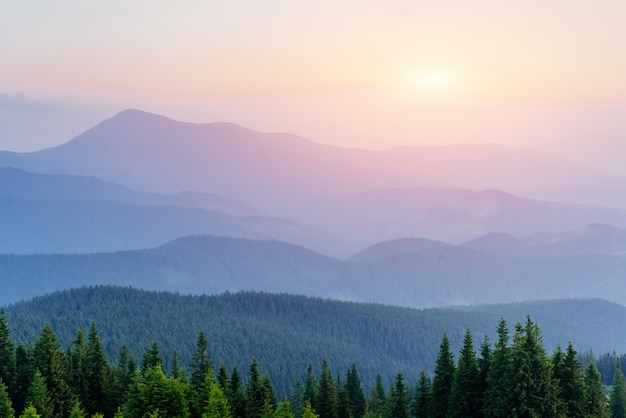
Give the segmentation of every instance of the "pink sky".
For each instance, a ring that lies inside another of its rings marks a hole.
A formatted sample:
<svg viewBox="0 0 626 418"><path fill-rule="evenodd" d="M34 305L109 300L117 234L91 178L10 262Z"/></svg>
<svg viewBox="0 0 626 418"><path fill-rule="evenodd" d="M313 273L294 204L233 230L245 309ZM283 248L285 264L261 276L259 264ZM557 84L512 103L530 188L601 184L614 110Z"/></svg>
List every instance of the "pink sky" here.
<svg viewBox="0 0 626 418"><path fill-rule="evenodd" d="M626 108L626 57L622 46L626 35L626 2L615 0L498 1L494 0L386 1L381 0L301 1L270 0L262 2L235 0L224 2L191 0L183 2L156 0L85 2L74 0L38 3L7 0L0 15L1 39L0 93L23 93L30 98L93 107L100 119L132 106L183 120L202 122L226 120L264 131L289 131L316 141L350 147L383 148L399 145L426 145L465 142L498 142L506 145L540 147L611 168L620 166L615 156L626 128L621 116ZM0 138L0 149L28 148L11 139ZM28 146L33 149L71 138L45 138Z"/></svg>

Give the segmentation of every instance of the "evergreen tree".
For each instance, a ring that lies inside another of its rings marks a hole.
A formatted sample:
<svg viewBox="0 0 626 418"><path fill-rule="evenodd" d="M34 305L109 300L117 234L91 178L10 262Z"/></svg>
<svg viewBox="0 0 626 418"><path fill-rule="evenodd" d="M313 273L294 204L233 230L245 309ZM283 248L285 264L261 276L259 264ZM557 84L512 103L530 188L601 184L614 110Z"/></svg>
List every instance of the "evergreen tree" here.
<svg viewBox="0 0 626 418"><path fill-rule="evenodd" d="M386 414L387 408L387 402L388 404L386 393L384 386L382 382L382 376L379 374L377 374L376 380L366 407L366 413L375 417L382 417Z"/></svg>
<svg viewBox="0 0 626 418"><path fill-rule="evenodd" d="M438 356L436 362L432 387L431 409L429 414L431 418L445 418L447 414L449 401L455 372L455 367L453 355L451 352L449 340L446 334L444 334L440 347Z"/></svg>
<svg viewBox="0 0 626 418"><path fill-rule="evenodd" d="M84 406L88 414L91 415L97 412L103 412L106 407L106 377L109 371L109 364L104 351L95 323L91 323L86 350L85 362L85 366L87 381L88 395L84 402Z"/></svg>
<svg viewBox="0 0 626 418"><path fill-rule="evenodd" d="M70 412L69 418L86 418L85 412L81 406L80 402L76 401L71 411Z"/></svg>
<svg viewBox="0 0 626 418"><path fill-rule="evenodd" d="M508 381L514 383L509 389L513 399L509 413L509 417L519 417L534 416L547 418L560 416L558 390L553 383L551 364L541 342L541 335L537 325L527 318L526 326L517 325L511 352L512 367L510 368Z"/></svg>
<svg viewBox="0 0 626 418"><path fill-rule="evenodd" d="M191 363L189 367L191 374L191 378L190 382L192 389L197 390L202 384L209 373L213 376L213 366L211 358L208 353L208 342L203 331L200 331L196 345L196 352L193 354Z"/></svg>
<svg viewBox="0 0 626 418"><path fill-rule="evenodd" d="M621 362L619 358L617 358L616 363L615 372L612 383L612 387L610 395L609 405L610 417L613 418L626 418L626 384L621 366Z"/></svg>
<svg viewBox="0 0 626 418"><path fill-rule="evenodd" d="M88 387L85 363L86 353L85 340L85 336L82 328L79 328L78 330L72 346L67 352L66 359L65 373L67 377L67 381L71 390L77 397L80 402L84 403L88 396L89 391Z"/></svg>
<svg viewBox="0 0 626 418"><path fill-rule="evenodd" d="M217 382L220 387L224 392L228 391L229 383L229 379L228 372L224 363L221 363L217 376Z"/></svg>
<svg viewBox="0 0 626 418"><path fill-rule="evenodd" d="M276 418L294 418L294 414L292 410L291 405L288 399L285 396L278 404L278 406L275 415Z"/></svg>
<svg viewBox="0 0 626 418"><path fill-rule="evenodd" d="M264 386L262 382L262 378L256 358L254 358L249 367L249 376L246 391L247 406L246 410L249 418L260 418L265 404L266 395Z"/></svg>
<svg viewBox="0 0 626 418"><path fill-rule="evenodd" d="M593 359L593 357L585 370L584 378L585 388L583 406L584 416L587 418L609 418L609 412L607 408L606 397L605 391L601 381L601 377Z"/></svg>
<svg viewBox="0 0 626 418"><path fill-rule="evenodd" d="M319 390L317 379L314 373L313 374L313 369L311 364L309 364L307 370L304 392L304 401L308 400L313 408L316 404Z"/></svg>
<svg viewBox="0 0 626 418"><path fill-rule="evenodd" d="M32 357L32 349L29 349L20 342L17 346L15 355L16 359L16 381L14 390L9 389L9 394L12 395L13 405L17 415L20 413L27 407L26 401L27 393L30 386L34 373Z"/></svg>
<svg viewBox="0 0 626 418"><path fill-rule="evenodd" d="M54 416L54 412L50 394L49 393L44 378L38 370L37 370L34 375L32 382L27 392L26 401L29 406L33 406L40 414L44 418L50 418Z"/></svg>
<svg viewBox="0 0 626 418"><path fill-rule="evenodd" d="M10 333L4 308L0 308L0 381L6 385L9 391L9 395L12 399L15 395L16 375L16 365L15 348L14 344L10 338Z"/></svg>
<svg viewBox="0 0 626 418"><path fill-rule="evenodd" d="M418 381L411 409L411 413L414 418L428 418L429 415L431 394L431 383L430 379L424 370L422 370Z"/></svg>
<svg viewBox="0 0 626 418"><path fill-rule="evenodd" d="M577 353L570 342L563 358L562 362L554 362L554 356L553 361L555 377L557 379L560 391L560 398L563 404L564 412L568 418L584 418L584 397L585 385L581 365L578 359Z"/></svg>
<svg viewBox="0 0 626 418"><path fill-rule="evenodd" d="M204 413L202 414L202 418L229 418L232 416L230 410L227 399L223 391L217 382L212 382L210 385L208 401L204 407Z"/></svg>
<svg viewBox="0 0 626 418"><path fill-rule="evenodd" d="M304 387L299 377L295 382L295 387L291 396L290 404L293 412L294 412L295 418L300 418L304 404Z"/></svg>
<svg viewBox="0 0 626 418"><path fill-rule="evenodd" d="M410 402L408 393L404 381L403 374L398 371L394 386L391 388L389 396L389 416L395 418L410 418Z"/></svg>
<svg viewBox="0 0 626 418"><path fill-rule="evenodd" d="M350 408L353 418L360 418L364 415L366 406L366 401L359 376L355 365L353 362L351 369L348 370L346 381L346 387Z"/></svg>
<svg viewBox="0 0 626 418"><path fill-rule="evenodd" d="M488 388L487 379L489 372L491 361L491 349L488 337L486 335L481 343L480 350L480 358L478 358L479 377L478 388L477 390L482 394L481 399L482 404L481 407L481 414L484 407L485 394Z"/></svg>
<svg viewBox="0 0 626 418"><path fill-rule="evenodd" d="M19 418L46 418L41 415L38 412L36 408L32 405L29 405L20 416Z"/></svg>
<svg viewBox="0 0 626 418"><path fill-rule="evenodd" d="M44 380L50 395L50 406L53 408L53 417L65 417L73 406L75 399L66 381L64 366L65 363L64 354L60 349L60 345L56 336L48 324L45 324L40 335L35 344L33 354L34 366L41 374ZM36 405L37 411L45 417L44 412Z"/></svg>
<svg viewBox="0 0 626 418"><path fill-rule="evenodd" d="M338 388L337 403L337 418L353 418L353 415L351 411L349 398L347 389L344 385L344 387Z"/></svg>
<svg viewBox="0 0 626 418"><path fill-rule="evenodd" d="M106 398L107 400L104 412L107 416L113 415L120 405L122 405L126 402L128 389L133 379L135 368L133 359L126 345L124 343L121 348L118 362L116 366L109 369L106 388Z"/></svg>
<svg viewBox="0 0 626 418"><path fill-rule="evenodd" d="M229 403L231 411L233 417L238 418L243 418L247 417L246 404L246 396L244 388L241 383L241 381L237 367L234 365L229 381L229 389L226 393Z"/></svg>
<svg viewBox="0 0 626 418"><path fill-rule="evenodd" d="M156 413L159 418L170 418L168 417L187 418L190 416L186 394L186 384L177 379L166 377L160 364L155 367L148 367L144 373L135 373L133 381L129 389L127 403L125 404L124 415L125 418L142 418Z"/></svg>
<svg viewBox="0 0 626 418"><path fill-rule="evenodd" d="M143 374L149 369L159 367L163 368L163 361L161 357L159 345L155 339L150 346L145 352L142 359L142 366L141 370Z"/></svg>
<svg viewBox="0 0 626 418"><path fill-rule="evenodd" d="M509 341L509 333L507 323L502 319L497 327L498 340L493 351L490 356L489 365L486 381L487 381L487 389L484 394L483 414L485 418L508 418L513 402L510 389L512 385L506 380L510 376L511 360Z"/></svg>
<svg viewBox="0 0 626 418"><path fill-rule="evenodd" d="M183 372L180 367L178 357L177 350L174 350L172 355L170 376L175 379L179 379L182 376Z"/></svg>
<svg viewBox="0 0 626 418"><path fill-rule="evenodd" d="M14 418L15 412L12 406L11 399L10 399L6 385L5 385L0 378L0 417L7 418Z"/></svg>
<svg viewBox="0 0 626 418"><path fill-rule="evenodd" d="M310 402L306 399L305 404L302 413L301 418L319 418L319 415L315 412L311 406Z"/></svg>
<svg viewBox="0 0 626 418"><path fill-rule="evenodd" d="M478 361L474 350L471 332L468 328L465 334L463 347L459 357L457 368L455 372L453 384L451 390L447 414L448 418L457 418L482 417L482 398L483 394L480 389L480 372L478 366Z"/></svg>
<svg viewBox="0 0 626 418"><path fill-rule="evenodd" d="M327 362L325 358L322 363L322 368L320 377L318 398L314 408L321 418L337 418L337 387Z"/></svg>

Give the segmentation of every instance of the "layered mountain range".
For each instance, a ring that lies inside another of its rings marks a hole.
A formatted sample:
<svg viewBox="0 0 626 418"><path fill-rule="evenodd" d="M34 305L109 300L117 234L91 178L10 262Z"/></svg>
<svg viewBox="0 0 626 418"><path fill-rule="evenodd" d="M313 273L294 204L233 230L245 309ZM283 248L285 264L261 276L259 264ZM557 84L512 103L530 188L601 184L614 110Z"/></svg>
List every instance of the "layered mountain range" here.
<svg viewBox="0 0 626 418"><path fill-rule="evenodd" d="M601 297L626 304L626 286L620 282L626 271L626 178L530 148L506 148L494 144L395 148L383 151L348 149L318 144L296 135L261 133L228 123L190 124L135 110L126 110L101 123L61 146L28 153L0 152L0 259L0 275L6 290L0 303L5 304L54 290L90 284L113 284L190 293L214 293L247 289L294 293L419 307L569 297Z"/></svg>

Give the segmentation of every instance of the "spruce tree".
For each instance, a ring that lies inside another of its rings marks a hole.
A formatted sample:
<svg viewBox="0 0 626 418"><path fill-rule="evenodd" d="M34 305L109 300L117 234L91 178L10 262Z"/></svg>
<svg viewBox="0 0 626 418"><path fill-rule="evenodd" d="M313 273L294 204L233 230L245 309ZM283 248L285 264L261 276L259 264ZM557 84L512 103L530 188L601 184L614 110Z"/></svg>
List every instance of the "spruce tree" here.
<svg viewBox="0 0 626 418"><path fill-rule="evenodd" d="M612 383L612 387L610 395L609 405L610 417L613 418L626 418L626 383L624 379L624 375L622 371L620 359L617 357L615 371Z"/></svg>
<svg viewBox="0 0 626 418"><path fill-rule="evenodd" d="M429 416L432 418L446 418L452 386L454 380L455 368L453 354L451 353L449 340L446 334L444 334L440 347L438 356L436 362L432 386L432 390L431 407Z"/></svg>
<svg viewBox="0 0 626 418"><path fill-rule="evenodd" d="M364 415L366 406L366 401L359 376L357 370L356 365L353 363L351 368L348 371L346 378L346 385L345 385L348 397L350 409L353 418L360 418Z"/></svg>
<svg viewBox="0 0 626 418"><path fill-rule="evenodd" d="M584 377L585 389L584 393L583 410L585 418L609 418L609 412L607 408L606 397L605 391L601 381L601 377L593 359L593 357L585 370Z"/></svg>
<svg viewBox="0 0 626 418"><path fill-rule="evenodd" d="M565 414L568 418L585 418L584 407L584 399L585 385L581 365L578 359L577 353L570 342L562 362L555 369L555 376L558 380L558 384L560 389L560 399L562 400Z"/></svg>
<svg viewBox="0 0 626 418"><path fill-rule="evenodd" d="M229 402L232 417L243 418L247 417L246 403L246 394L239 375L238 368L234 365L229 381L229 390L226 391L227 398Z"/></svg>
<svg viewBox="0 0 626 418"><path fill-rule="evenodd" d="M320 418L337 418L337 387L327 362L324 358L322 365L321 373L320 377L318 398L316 403L314 406L317 413L319 414Z"/></svg>
<svg viewBox="0 0 626 418"><path fill-rule="evenodd" d="M223 362L222 362L218 371L217 378L217 382L220 387L225 393L228 391L229 385L229 378L227 369Z"/></svg>
<svg viewBox="0 0 626 418"><path fill-rule="evenodd" d="M33 379L26 396L27 405L32 406L40 413L43 418L50 418L54 416L54 412L51 398L44 378L38 370L37 370L34 375Z"/></svg>
<svg viewBox="0 0 626 418"><path fill-rule="evenodd" d="M229 418L232 416L227 399L223 391L216 382L210 383L208 401L204 407L203 410L202 418Z"/></svg>
<svg viewBox="0 0 626 418"><path fill-rule="evenodd" d="M39 414L36 408L32 405L29 405L20 416L19 418L46 418Z"/></svg>
<svg viewBox="0 0 626 418"><path fill-rule="evenodd" d="M513 399L509 413L509 417L517 417L534 416L547 418L560 416L558 389L553 380L551 363L541 342L541 334L537 325L527 318L526 325L517 324L511 354L512 366L509 370L508 381L513 384L509 389Z"/></svg>
<svg viewBox="0 0 626 418"><path fill-rule="evenodd" d="M366 412L373 416L377 417L381 417L385 415L387 411L387 406L388 402L386 392L384 386L382 382L382 376L379 374L377 374L376 380L369 399L367 403Z"/></svg>
<svg viewBox="0 0 626 418"><path fill-rule="evenodd" d="M44 380L50 396L50 406L53 408L53 417L65 417L73 406L75 399L66 381L64 366L65 362L64 354L60 349L60 345L56 336L48 324L45 324L40 335L37 339L34 348L33 354L34 366L40 373ZM39 413L45 416L40 408L36 406Z"/></svg>
<svg viewBox="0 0 626 418"><path fill-rule="evenodd" d="M424 370L422 370L416 387L415 395L412 402L411 409L411 413L414 418L428 418L430 409L431 391L431 382L429 377Z"/></svg>
<svg viewBox="0 0 626 418"><path fill-rule="evenodd" d="M511 393L510 389L512 385L506 380L510 376L511 360L509 341L509 333L507 323L502 319L497 327L498 340L492 353L491 352L487 376L487 388L484 394L483 411L484 418L509 418L512 405Z"/></svg>
<svg viewBox="0 0 626 418"><path fill-rule="evenodd" d="M471 332L468 328L465 334L463 346L455 373L449 401L447 418L455 418L482 417L482 394L480 384L480 372L478 366L478 361L474 350Z"/></svg>
<svg viewBox="0 0 626 418"><path fill-rule="evenodd" d="M163 368L163 361L161 357L159 345L155 339L150 346L145 352L142 359L142 366L141 370L143 374L149 369L159 367Z"/></svg>
<svg viewBox="0 0 626 418"><path fill-rule="evenodd" d="M313 368L311 364L309 364L307 370L305 382L304 395L304 400L309 401L310 405L314 408L317 402L319 388L316 376L313 372Z"/></svg>
<svg viewBox="0 0 626 418"><path fill-rule="evenodd" d="M265 404L266 396L265 389L262 380L262 376L259 370L259 365L255 357L249 367L249 376L246 391L247 408L246 409L248 418L260 418Z"/></svg>
<svg viewBox="0 0 626 418"><path fill-rule="evenodd" d="M16 384L16 368L15 347L10 337L10 332L4 308L0 308L0 380L8 387L9 395L12 399L16 392L15 388Z"/></svg>
<svg viewBox="0 0 626 418"><path fill-rule="evenodd" d="M203 383L207 374L213 375L213 364L210 356L208 353L208 341L203 331L200 331L198 337L196 345L196 351L192 356L191 363L189 367L191 375L190 383L193 390L198 390Z"/></svg>
<svg viewBox="0 0 626 418"><path fill-rule="evenodd" d="M395 382L390 391L388 404L389 410L389 416L395 418L410 418L410 402L408 393L404 381L403 374L398 371Z"/></svg>
<svg viewBox="0 0 626 418"><path fill-rule="evenodd" d="M32 344L29 349L20 342L17 345L15 354L16 360L16 373L15 386L14 390L9 389L9 394L12 396L13 406L17 414L21 413L27 406L26 402L27 392L31 384L33 374L34 374L32 354Z"/></svg>
<svg viewBox="0 0 626 418"><path fill-rule="evenodd" d="M292 410L291 405L288 399L285 396L278 404L278 406L275 415L276 418L294 418L294 414Z"/></svg>
<svg viewBox="0 0 626 418"><path fill-rule="evenodd" d="M9 396L7 388L0 378L0 417L7 418L14 418L15 414L10 397Z"/></svg>
<svg viewBox="0 0 626 418"><path fill-rule="evenodd" d="M86 348L85 365L88 392L88 396L84 401L84 406L88 416L98 412L104 412L106 407L106 378L109 372L109 364L104 352L104 348L99 336L95 323L92 322L90 329Z"/></svg>

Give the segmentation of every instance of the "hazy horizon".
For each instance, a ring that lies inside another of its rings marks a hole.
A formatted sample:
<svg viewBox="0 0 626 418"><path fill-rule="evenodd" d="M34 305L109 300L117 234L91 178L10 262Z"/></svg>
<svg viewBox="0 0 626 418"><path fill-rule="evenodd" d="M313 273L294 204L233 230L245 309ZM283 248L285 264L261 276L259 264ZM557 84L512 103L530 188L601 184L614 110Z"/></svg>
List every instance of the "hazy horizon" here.
<svg viewBox="0 0 626 418"><path fill-rule="evenodd" d="M620 54L620 42L625 36L626 5L615 1L528 3L480 1L470 5L458 0L425 4L400 1L285 3L277 0L260 6L237 1L222 5L194 1L183 4L139 1L130 5L117 1L95 6L69 0L59 3L34 6L11 0L0 19L7 35L1 49L9 64L0 68L0 150L30 151L65 143L88 128L126 108L136 108L178 120L202 123L218 121L232 122L258 131L294 133L316 142L352 148L383 149L404 145L439 145L492 142L511 147L534 147L606 170L626 174L619 157L626 151L624 112L626 108L626 57Z"/></svg>

